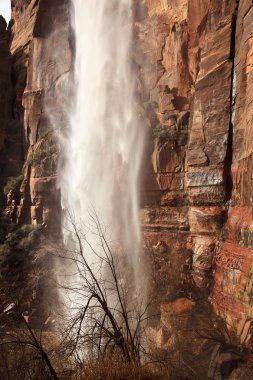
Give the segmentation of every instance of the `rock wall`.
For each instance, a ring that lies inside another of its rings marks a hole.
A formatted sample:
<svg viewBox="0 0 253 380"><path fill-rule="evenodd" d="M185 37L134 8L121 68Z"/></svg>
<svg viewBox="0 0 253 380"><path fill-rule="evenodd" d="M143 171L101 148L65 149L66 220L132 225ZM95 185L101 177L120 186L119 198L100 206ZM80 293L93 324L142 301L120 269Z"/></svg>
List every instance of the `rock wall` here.
<svg viewBox="0 0 253 380"><path fill-rule="evenodd" d="M252 267L253 261L252 228L253 206L252 189L252 164L253 142L252 138L253 128L252 116L253 112L253 92L252 88L253 74L253 6L251 1L241 0L239 3L236 26L235 47L235 54L233 78L231 117L232 150L231 171L233 187L228 209L228 218L224 227L224 235L220 244L220 248L216 256L216 268L214 290L214 301L216 306L229 321L252 318L253 314L252 295Z"/></svg>
<svg viewBox="0 0 253 380"><path fill-rule="evenodd" d="M8 34L6 30L7 25L3 17L0 17L0 60L1 58L0 65L0 74L1 86L2 90L0 96L1 108L0 106L1 111L0 118L0 149L2 150L4 146L6 137L7 121L10 115L9 114L10 107L8 95L10 91L10 62L11 58L9 49L8 38Z"/></svg>
<svg viewBox="0 0 253 380"><path fill-rule="evenodd" d="M55 0L49 2L45 0L33 0L29 1L17 0L12 2L12 19L10 23L11 42L10 47L12 58L12 82L14 91L13 108L13 118L19 125L22 132L23 160L23 179L19 192L14 189L8 195L8 206L5 214L12 220L21 223L43 224L47 226L49 231L60 229L60 199L57 187L57 174L59 143L59 130L63 131L66 124L66 115L64 115L64 104L68 97L68 86L72 63L72 57L69 0Z"/></svg>
<svg viewBox="0 0 253 380"><path fill-rule="evenodd" d="M144 194L141 215L145 234L151 244L152 257L156 270L155 279L157 290L165 287L164 298L167 302L183 295L187 298L209 296L217 312L234 324L252 317L251 285L252 261L252 178L251 168L252 144L251 137L252 115L252 90L250 85L252 78L252 1L189 0L157 1L145 0L142 5L136 25L136 33L139 38L135 56L140 68L140 90L144 107L150 123L150 140L145 161L146 168L143 189Z"/></svg>
<svg viewBox="0 0 253 380"><path fill-rule="evenodd" d="M135 39L133 58L138 69L138 91L142 107L149 126L149 134L143 166L142 205L140 213L145 239L153 270L151 290L160 295L158 302L166 304L181 301L183 311L190 301L210 297L216 311L234 323L252 317L253 229L252 211L253 199L252 191L253 77L253 8L251 0L134 0ZM57 218L60 214L59 195L57 184L58 141L67 123L64 107L71 95L69 87L73 56L68 0L30 0L12 0L12 20L6 32L4 20L0 18L0 80L1 86L0 101L0 146L3 164L2 177L4 182L8 176L18 176L23 171L22 183L8 193L6 215L13 221L23 223L45 224L52 230L60 226ZM2 207L5 198L2 194Z"/></svg>
<svg viewBox="0 0 253 380"><path fill-rule="evenodd" d="M13 90L11 73L12 75L12 59L9 46L10 34L6 29L7 25L2 15L0 18L0 89L1 87L0 96L0 158L1 162L0 175L0 203L1 211L6 205L6 198L3 193L3 189L7 181L7 177L16 176L21 173L22 163L22 153L21 134L21 130L15 121L12 117L12 108Z"/></svg>

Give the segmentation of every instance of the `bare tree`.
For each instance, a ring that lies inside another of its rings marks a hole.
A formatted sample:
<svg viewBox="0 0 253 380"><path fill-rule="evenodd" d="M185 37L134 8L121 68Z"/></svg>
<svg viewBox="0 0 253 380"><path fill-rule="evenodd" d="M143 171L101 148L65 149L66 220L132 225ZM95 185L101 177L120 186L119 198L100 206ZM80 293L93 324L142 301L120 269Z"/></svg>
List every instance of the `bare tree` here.
<svg viewBox="0 0 253 380"><path fill-rule="evenodd" d="M34 379L39 380L52 379L57 380L61 378L66 368L68 373L76 372L78 368L85 368L90 362L105 363L110 356L114 362L124 362L125 366L133 369L138 368L146 361L150 361L147 350L145 330L147 326L148 312L149 305L142 296L137 294L134 282L133 270L129 266L122 248L109 238L109 234L97 215L94 211L90 214L89 226L78 225L69 213L69 236L70 244L50 247L55 256L60 257L61 264L71 270L63 272L63 279L58 280L65 304L64 310L59 305L58 327L60 323L60 317L63 310L63 324L59 342L52 349L44 343L44 326L32 328L29 322L16 303L4 315L0 338L0 356L6 357L6 353L14 353L19 360L11 359L10 377L4 376L9 380L13 380L21 367L24 375L20 380ZM55 364L60 356L64 365L60 368Z"/></svg>
<svg viewBox="0 0 253 380"><path fill-rule="evenodd" d="M1 363L4 363L0 371L1 376L10 380L18 378L20 379L33 379L40 380L50 379L59 380L59 378L53 364L52 358L54 350L50 350L44 346L44 341L43 337L44 333L43 328L39 329L33 329L28 322L26 318L20 310L18 304L12 304L8 310L4 310L0 316L1 320L0 329L0 353Z"/></svg>
<svg viewBox="0 0 253 380"><path fill-rule="evenodd" d="M134 292L132 285L133 279L127 270L127 262L124 258L124 253L117 247L116 252L108 238L107 231L96 213L92 210L89 226L78 227L73 217L69 214L70 226L69 232L73 245L73 249L68 249L60 256L72 262L72 271L68 284L64 286L64 290L68 292L70 296L69 306L71 310L65 342L69 341L69 354L79 357L81 351L84 356L98 356L110 352L121 353L126 360L139 366L142 357L145 353L144 336L144 329L147 318L148 305L138 298ZM121 266L124 261L124 274ZM129 276L127 284L126 277Z"/></svg>

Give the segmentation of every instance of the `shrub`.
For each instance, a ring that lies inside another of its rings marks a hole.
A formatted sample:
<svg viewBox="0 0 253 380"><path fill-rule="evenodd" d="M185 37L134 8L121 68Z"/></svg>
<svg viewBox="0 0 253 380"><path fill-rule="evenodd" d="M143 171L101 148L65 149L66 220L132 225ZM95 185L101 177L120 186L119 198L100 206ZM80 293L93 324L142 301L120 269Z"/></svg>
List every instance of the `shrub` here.
<svg viewBox="0 0 253 380"><path fill-rule="evenodd" d="M54 145L47 147L43 146L38 148L33 152L30 152L27 157L27 162L32 165L35 164L39 164L48 159L55 154L57 154L57 149L56 145Z"/></svg>
<svg viewBox="0 0 253 380"><path fill-rule="evenodd" d="M46 157L47 159L47 153L44 151L38 150L33 153L29 154L28 159L27 157L27 161L31 164L37 164L44 160Z"/></svg>
<svg viewBox="0 0 253 380"><path fill-rule="evenodd" d="M17 177L10 177L9 176L8 181L4 188L4 194L6 195L11 191L15 190L16 188L20 186L23 179L23 175L21 175Z"/></svg>
<svg viewBox="0 0 253 380"><path fill-rule="evenodd" d="M34 232L35 231L39 231L41 229L41 225L33 225L29 224L25 224L21 226L19 230L22 235L25 236L29 234Z"/></svg>
<svg viewBox="0 0 253 380"><path fill-rule="evenodd" d="M7 234L6 241L7 244L12 247L12 246L16 245L19 239L19 236L17 232L11 232Z"/></svg>
<svg viewBox="0 0 253 380"><path fill-rule="evenodd" d="M41 227L40 225L33 226L35 225L23 225L23 226L7 234L5 242L11 247L18 246L18 248L23 249L29 249L38 237L39 229L40 231Z"/></svg>
<svg viewBox="0 0 253 380"><path fill-rule="evenodd" d="M9 245L5 243L6 244L0 244L0 259L1 261L3 257L9 254L10 254L11 251Z"/></svg>
<svg viewBox="0 0 253 380"><path fill-rule="evenodd" d="M19 226L11 224L7 224L4 232L6 234L2 240L1 238L0 251L0 306L2 301L4 304L13 302L14 300L21 299L23 303L30 297L33 290L36 286L33 268L35 254L37 247L40 243L41 239L39 231L41 227L39 226L27 225Z"/></svg>
<svg viewBox="0 0 253 380"><path fill-rule="evenodd" d="M52 134L56 128L53 125L49 124L40 124L40 126L38 132L38 140L41 140L49 138Z"/></svg>

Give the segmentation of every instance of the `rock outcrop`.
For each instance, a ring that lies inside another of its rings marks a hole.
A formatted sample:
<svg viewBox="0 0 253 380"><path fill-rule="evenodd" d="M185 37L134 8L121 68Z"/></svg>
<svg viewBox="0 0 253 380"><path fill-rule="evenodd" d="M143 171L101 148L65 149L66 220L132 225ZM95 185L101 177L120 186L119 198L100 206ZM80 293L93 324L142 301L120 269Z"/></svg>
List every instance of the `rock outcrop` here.
<svg viewBox="0 0 253 380"><path fill-rule="evenodd" d="M253 6L251 0L134 0L135 28L135 43L133 58L139 69L138 91L143 109L149 124L149 133L143 165L142 204L140 215L154 273L151 291L159 295L159 303L165 305L162 309L163 320L166 320L166 304L177 305L176 300L183 299L186 304L210 297L217 313L233 324L253 318L252 296L253 292L253 197L252 193L253 143ZM51 231L61 224L55 218L60 215L59 194L57 188L58 142L67 122L64 106L68 101L73 52L69 13L69 0L30 0L12 0L12 20L7 32L4 20L0 17L0 146L3 165L2 174L3 182L9 177L19 176L23 170L23 180L8 193L8 203L5 213L14 222L47 225ZM2 206L6 198L2 195Z"/></svg>
<svg viewBox="0 0 253 380"><path fill-rule="evenodd" d="M253 121L252 117L253 111L253 92L252 88L253 76L253 6L251 1L240 1L236 20L233 80L231 110L231 173L233 186L228 209L228 219L224 226L224 236L220 243L220 248L216 257L214 289L214 299L217 310L222 311L222 315L232 323L242 318L253 318L252 297L252 259L253 255L252 224L253 220L252 172L252 160L253 146L252 141Z"/></svg>
<svg viewBox="0 0 253 380"><path fill-rule="evenodd" d="M0 149L3 149L6 137L7 122L9 117L10 104L10 100L8 97L8 93L10 93L10 61L11 59L9 46L8 41L8 34L6 30L7 25L5 20L1 15L0 20L0 78L1 82L0 107L1 111L0 118Z"/></svg>
<svg viewBox="0 0 253 380"><path fill-rule="evenodd" d="M216 311L229 321L236 324L243 318L252 318L251 294L252 250L252 180L251 165L252 147L251 136L252 114L252 32L252 1L186 0L161 1L142 1L142 8L136 26L139 44L134 56L140 67L140 90L144 106L150 122L150 143L147 149L146 168L143 190L143 208L141 214L144 230L153 248L154 263L159 263L156 275L157 289L163 289L161 276L166 275L164 296L180 294L191 296L200 292L210 297ZM161 255L155 247L166 243L167 249Z"/></svg>
<svg viewBox="0 0 253 380"><path fill-rule="evenodd" d="M22 158L21 129L13 119L12 114L13 87L12 84L12 59L9 45L10 35L9 31L6 30L7 26L6 22L2 16L0 16L0 96L0 158L1 162L0 177L0 199L1 211L6 205L6 197L3 193L3 189L7 181L7 177L15 177L21 173L22 165Z"/></svg>
<svg viewBox="0 0 253 380"><path fill-rule="evenodd" d="M69 79L72 63L71 34L70 26L69 5L68 0L41 1L35 0L28 2L20 0L12 1L11 40L10 49L12 57L12 79L14 90L13 117L16 122L22 127L22 142L24 154L23 160L23 179L18 197L15 190L8 195L8 206L5 213L13 220L22 223L43 224L48 226L50 231L60 228L60 199L57 187L57 174L59 143L59 131L64 129L66 122L66 116L64 112L64 104L67 100Z"/></svg>

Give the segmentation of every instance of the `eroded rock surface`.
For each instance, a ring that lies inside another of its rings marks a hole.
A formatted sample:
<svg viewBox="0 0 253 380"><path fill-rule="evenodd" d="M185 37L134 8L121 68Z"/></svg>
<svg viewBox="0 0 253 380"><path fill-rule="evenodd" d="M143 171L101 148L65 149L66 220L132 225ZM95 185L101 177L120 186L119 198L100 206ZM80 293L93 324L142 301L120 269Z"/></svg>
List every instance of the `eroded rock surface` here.
<svg viewBox="0 0 253 380"><path fill-rule="evenodd" d="M153 274L151 287L163 305L175 303L177 299L184 299L186 303L210 296L216 311L229 321L238 324L241 319L252 319L253 227L252 163L253 143L253 6L251 0L134 0L135 40L133 58L139 70L138 91L143 114L148 121L149 132L142 172L142 206L140 215L153 269ZM28 2L12 0L12 19L8 33L4 20L0 18L0 147L3 160L2 178L21 175L23 166L23 181L8 194L6 213L13 222L43 224L52 228L60 225L56 218L60 213L57 179L58 139L68 121L63 109L70 96L68 87L73 59L68 0L32 0ZM164 320L167 308L163 306L162 312Z"/></svg>
<svg viewBox="0 0 253 380"><path fill-rule="evenodd" d="M6 197L3 193L3 189L7 181L8 177L16 176L20 174L22 166L22 156L21 129L19 125L13 120L12 113L13 89L12 80L12 59L9 46L10 38L10 34L7 29L7 23L1 15L0 18L0 158L1 162L0 177L0 201L1 211L6 205Z"/></svg>
<svg viewBox="0 0 253 380"><path fill-rule="evenodd" d="M14 221L21 223L43 224L49 227L49 231L60 229L60 206L59 191L56 186L57 178L57 168L59 145L58 141L59 131L64 129L67 117L64 113L64 104L68 99L69 78L71 70L72 58L69 6L68 0L40 1L34 0L27 2L20 0L12 1L11 40L10 48L12 56L12 62L14 93L13 115L16 122L21 125L23 150L23 181L20 187L20 192L18 197L13 194L9 194L6 214Z"/></svg>
<svg viewBox="0 0 253 380"><path fill-rule="evenodd" d="M233 137L231 166L233 187L228 212L228 219L224 228L224 244L221 240L221 247L216 258L216 270L214 286L214 300L217 310L222 311L223 316L231 322L237 322L245 317L252 318L253 314L252 301L252 259L253 255L252 234L253 219L252 176L252 138L253 124L252 120L253 108L253 92L252 88L253 78L253 6L251 1L244 0L239 2L236 26L234 71L232 110L232 117Z"/></svg>
<svg viewBox="0 0 253 380"><path fill-rule="evenodd" d="M173 275L174 283L167 283L166 298L172 293L191 297L198 288L202 294L209 294L217 312L236 325L243 317L252 318L251 288L252 266L252 161L252 75L253 65L252 61L253 7L251 1L243 0L217 1L176 0L172 1L143 1L141 16L137 22L136 27L139 43L135 57L141 68L139 85L144 107L150 123L150 141L146 155L143 189L143 208L141 214L145 234L152 243L154 253L158 244L167 243L167 253L155 254L155 262L163 259L178 265L178 273ZM191 271L190 278L184 271ZM157 278L163 272L158 269ZM173 269L166 266L170 274Z"/></svg>

